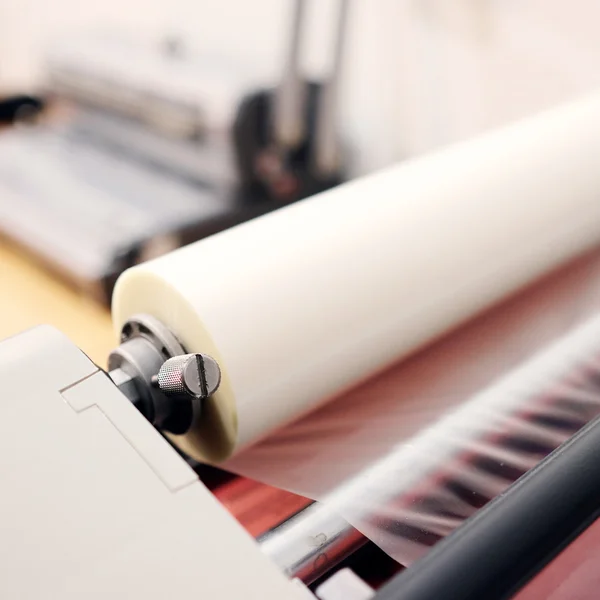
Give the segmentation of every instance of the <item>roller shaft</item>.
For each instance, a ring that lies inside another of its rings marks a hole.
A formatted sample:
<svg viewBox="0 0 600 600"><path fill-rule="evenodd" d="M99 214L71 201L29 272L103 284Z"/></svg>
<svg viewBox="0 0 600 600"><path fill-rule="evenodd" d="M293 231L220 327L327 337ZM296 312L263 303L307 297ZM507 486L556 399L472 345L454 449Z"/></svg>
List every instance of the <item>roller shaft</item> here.
<svg viewBox="0 0 600 600"><path fill-rule="evenodd" d="M324 504L313 503L289 519L265 534L258 541L262 551L273 560L282 571L290 578L297 578L309 585L368 541L365 537Z"/></svg>

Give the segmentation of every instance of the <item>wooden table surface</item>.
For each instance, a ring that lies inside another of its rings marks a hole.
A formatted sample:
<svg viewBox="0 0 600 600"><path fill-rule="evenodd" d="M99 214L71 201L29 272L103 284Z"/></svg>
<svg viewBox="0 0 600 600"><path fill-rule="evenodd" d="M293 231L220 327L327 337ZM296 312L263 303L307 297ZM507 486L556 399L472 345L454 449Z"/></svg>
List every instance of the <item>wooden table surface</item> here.
<svg viewBox="0 0 600 600"><path fill-rule="evenodd" d="M101 367L105 367L108 354L115 345L116 337L112 329L109 311L92 300L85 297L54 277L40 266L9 243L0 238L0 340L40 324L50 324L62 331L94 361Z"/></svg>

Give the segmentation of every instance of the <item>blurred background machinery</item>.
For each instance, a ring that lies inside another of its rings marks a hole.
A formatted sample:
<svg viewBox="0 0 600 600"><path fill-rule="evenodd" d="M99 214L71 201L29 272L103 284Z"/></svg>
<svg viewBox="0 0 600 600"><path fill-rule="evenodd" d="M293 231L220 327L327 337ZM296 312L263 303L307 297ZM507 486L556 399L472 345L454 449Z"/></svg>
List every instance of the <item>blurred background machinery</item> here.
<svg viewBox="0 0 600 600"><path fill-rule="evenodd" d="M569 99L600 84L597 66L600 56L594 24L599 8L590 0L579 0L567 7L559 1L526 0L522 2L417 0L372 2L355 0L349 19L344 0L301 3L259 0L249 3L227 0L152 2L108 0L92 9L64 0L50 7L39 0L5 0L0 8L0 93L48 96L62 101L52 102L42 127L2 137L1 229L104 303L117 274L123 268L339 182L498 126ZM23 211L39 214L37 227L20 216ZM48 240L48 213L53 214L52 229L61 232ZM51 166L51 176L40 167L23 166L28 162ZM340 150L342 137L351 152ZM73 194L88 200L67 201ZM171 199L169 208L162 200L167 193Z"/></svg>
<svg viewBox="0 0 600 600"><path fill-rule="evenodd" d="M8 119L18 125L0 136L0 232L32 251L58 273L107 304L116 278L125 268L338 184L345 176L338 121L339 89L349 1L341 2L334 30L334 54L330 73L320 81L308 81L301 64L307 1L296 0L281 81L261 89L253 73L238 62L192 52L182 38L170 37L157 44L146 44L130 35L77 35L55 44L47 51L43 97L49 105L42 116L32 123L32 110L41 110L42 101L26 97L8 98L4 104Z"/></svg>

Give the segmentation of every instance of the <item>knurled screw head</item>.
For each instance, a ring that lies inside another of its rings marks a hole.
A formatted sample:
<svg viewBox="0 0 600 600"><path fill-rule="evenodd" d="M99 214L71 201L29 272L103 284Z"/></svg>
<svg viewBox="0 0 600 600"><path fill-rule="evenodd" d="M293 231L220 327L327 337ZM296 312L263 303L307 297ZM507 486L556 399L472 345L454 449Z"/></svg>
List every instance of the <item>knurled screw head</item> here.
<svg viewBox="0 0 600 600"><path fill-rule="evenodd" d="M209 397L218 389L221 379L221 372L217 362L210 356L198 353L176 356L165 361L152 383L157 386L165 395L185 399L193 398L204 399Z"/></svg>

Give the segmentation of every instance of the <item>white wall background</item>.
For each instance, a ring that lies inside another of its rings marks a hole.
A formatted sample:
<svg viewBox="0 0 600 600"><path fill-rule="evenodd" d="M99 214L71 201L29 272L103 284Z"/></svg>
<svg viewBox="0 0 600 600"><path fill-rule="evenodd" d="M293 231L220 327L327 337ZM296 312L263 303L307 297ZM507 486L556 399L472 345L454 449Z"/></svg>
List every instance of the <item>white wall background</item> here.
<svg viewBox="0 0 600 600"><path fill-rule="evenodd" d="M600 3L592 0L435 0L353 0L345 75L342 127L356 148L356 172L371 171L408 155L419 153L511 120L585 92L600 84ZM102 0L95 2L71 0L0 0L0 86L32 86L40 77L40 56L47 40L82 28L114 26L157 38L174 31L188 36L200 50L220 52L249 61L260 75L276 75L280 65L291 3L286 0ZM337 0L312 0L305 65L311 73L325 68L331 20Z"/></svg>

